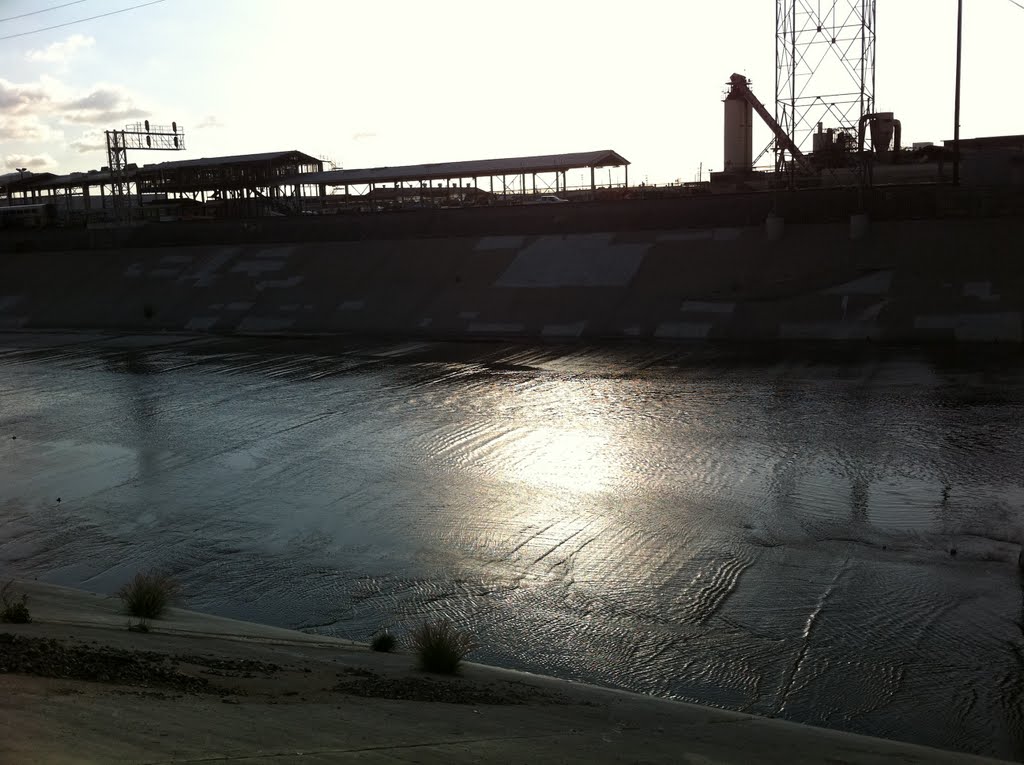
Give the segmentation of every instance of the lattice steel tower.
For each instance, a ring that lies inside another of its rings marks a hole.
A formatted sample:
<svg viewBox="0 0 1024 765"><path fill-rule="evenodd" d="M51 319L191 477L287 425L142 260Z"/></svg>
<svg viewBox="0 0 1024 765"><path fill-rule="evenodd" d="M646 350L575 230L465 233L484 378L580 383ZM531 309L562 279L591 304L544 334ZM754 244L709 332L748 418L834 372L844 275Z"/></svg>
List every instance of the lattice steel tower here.
<svg viewBox="0 0 1024 765"><path fill-rule="evenodd" d="M126 125L123 130L112 130L105 131L109 170L111 181L111 193L115 219L121 222L131 219L131 199L129 193L129 181L127 175L127 150L162 150L179 151L185 149L184 130L173 121L171 126L151 126L148 119L143 122Z"/></svg>
<svg viewBox="0 0 1024 765"><path fill-rule="evenodd" d="M853 146L857 146L859 123L862 115L875 112L875 92L876 0L776 0L776 120L801 151L812 151L812 136L818 124L849 133ZM788 158L786 149L776 143L776 170L782 170ZM870 145L869 136L865 136L865 147Z"/></svg>

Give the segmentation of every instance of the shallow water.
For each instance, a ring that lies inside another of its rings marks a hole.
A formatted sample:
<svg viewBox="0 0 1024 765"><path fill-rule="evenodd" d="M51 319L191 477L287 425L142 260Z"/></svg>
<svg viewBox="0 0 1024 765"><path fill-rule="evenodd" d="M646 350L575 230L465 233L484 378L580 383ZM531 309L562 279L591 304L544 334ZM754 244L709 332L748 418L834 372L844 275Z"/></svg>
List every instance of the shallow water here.
<svg viewBox="0 0 1024 765"><path fill-rule="evenodd" d="M351 342L328 353L314 344L42 335L0 337L0 558L6 571L109 593L139 569L157 565L180 576L192 608L360 640L384 625L399 633L427 617L446 615L477 634L481 661L831 727L1005 757L1024 756L1022 597L1017 558L1024 535L1023 367L1019 358L934 359L912 351L754 361L663 346L606 348Z"/></svg>

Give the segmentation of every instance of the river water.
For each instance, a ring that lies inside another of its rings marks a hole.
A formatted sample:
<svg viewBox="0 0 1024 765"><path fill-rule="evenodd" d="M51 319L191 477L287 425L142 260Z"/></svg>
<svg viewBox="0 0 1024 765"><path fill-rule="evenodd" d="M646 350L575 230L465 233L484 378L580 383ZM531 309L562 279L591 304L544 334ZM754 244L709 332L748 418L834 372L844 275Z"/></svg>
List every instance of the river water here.
<svg viewBox="0 0 1024 765"><path fill-rule="evenodd" d="M351 341L329 348L308 342L47 335L0 335L0 562L5 572L110 593L140 568L161 567L182 579L190 608L365 641L381 626L400 634L424 619L445 615L477 635L479 661L818 725L1010 758L1024 757L1024 642L1018 553L1024 537L1024 364L1019 356L936 358L911 350L764 357L659 346L577 347Z"/></svg>

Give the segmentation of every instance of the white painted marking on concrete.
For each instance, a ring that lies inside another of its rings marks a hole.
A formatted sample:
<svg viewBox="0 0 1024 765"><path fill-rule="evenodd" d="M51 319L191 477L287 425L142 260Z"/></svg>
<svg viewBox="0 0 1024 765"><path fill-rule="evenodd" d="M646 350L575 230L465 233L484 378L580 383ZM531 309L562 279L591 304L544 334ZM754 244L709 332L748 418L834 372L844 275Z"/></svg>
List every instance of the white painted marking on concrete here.
<svg viewBox="0 0 1024 765"><path fill-rule="evenodd" d="M584 320L567 324L555 324L545 325L542 329L542 336L549 337L580 337L585 329L588 322Z"/></svg>
<svg viewBox="0 0 1024 765"><path fill-rule="evenodd" d="M463 311L458 314L459 319L464 320L471 320L475 319L479 316L479 312L475 311Z"/></svg>
<svg viewBox="0 0 1024 765"><path fill-rule="evenodd" d="M683 231L667 232L657 237L657 241L690 241L709 240L713 239L714 233L712 230L681 230Z"/></svg>
<svg viewBox="0 0 1024 765"><path fill-rule="evenodd" d="M489 236L480 238L475 248L476 251L504 250L507 249L517 250L523 247L526 238L522 236Z"/></svg>
<svg viewBox="0 0 1024 765"><path fill-rule="evenodd" d="M730 314L734 312L735 306L735 302L714 302L692 301L685 301L680 310L684 312Z"/></svg>
<svg viewBox="0 0 1024 765"><path fill-rule="evenodd" d="M208 331L219 319L219 317L195 317L185 324L185 329L189 331Z"/></svg>
<svg viewBox="0 0 1024 765"><path fill-rule="evenodd" d="M283 247L269 248L262 249L254 253L254 256L258 258L264 258L286 260L295 250L296 246L281 246Z"/></svg>
<svg viewBox="0 0 1024 765"><path fill-rule="evenodd" d="M883 300L878 303L872 305L862 311L857 320L873 322L877 320L883 308L888 304L889 300Z"/></svg>
<svg viewBox="0 0 1024 765"><path fill-rule="evenodd" d="M655 337L662 338L685 339L705 339L714 325L710 322L665 322L658 325L654 333Z"/></svg>
<svg viewBox="0 0 1024 765"><path fill-rule="evenodd" d="M343 302L338 306L337 310L344 311L357 311L362 310L365 306L365 300L349 300Z"/></svg>
<svg viewBox="0 0 1024 765"><path fill-rule="evenodd" d="M882 295L887 293L890 289L893 276L893 271L879 271L824 290L822 294L835 295Z"/></svg>
<svg viewBox="0 0 1024 765"><path fill-rule="evenodd" d="M474 333L504 334L513 333L523 333L526 324L514 322L503 323L499 322L471 322L468 327L468 331Z"/></svg>
<svg viewBox="0 0 1024 765"><path fill-rule="evenodd" d="M247 311L253 307L254 303L241 301L239 302L234 302L227 304L227 310L234 311Z"/></svg>
<svg viewBox="0 0 1024 765"><path fill-rule="evenodd" d="M974 297L986 302L997 302L1001 296L992 294L992 282L966 282L963 288L963 297Z"/></svg>
<svg viewBox="0 0 1024 765"><path fill-rule="evenodd" d="M1001 312L985 314L926 315L915 317L914 325L916 329L952 329L957 340L980 342L1002 341L1022 342L1022 314L1018 312Z"/></svg>
<svg viewBox="0 0 1024 765"><path fill-rule="evenodd" d="M594 234L539 237L521 251L494 284L498 287L529 288L591 287L619 287L628 285L636 273L651 245L647 243L613 244L611 233Z"/></svg>
<svg viewBox="0 0 1024 765"><path fill-rule="evenodd" d="M286 279L272 280L268 280L256 283L256 290L262 290L272 288L289 288L297 286L304 281L304 276L294 276Z"/></svg>
<svg viewBox="0 0 1024 765"><path fill-rule="evenodd" d="M820 322L781 322L779 329L779 337L786 339L825 340L837 340L860 339L879 336L878 326L869 322L838 322L822 321Z"/></svg>
<svg viewBox="0 0 1024 765"><path fill-rule="evenodd" d="M286 319L276 318L246 317L238 325L237 330L243 332L260 332L277 331L289 328L295 324L295 320L291 318Z"/></svg>
<svg viewBox="0 0 1024 765"><path fill-rule="evenodd" d="M741 229L737 228L715 228L713 234L713 239L716 241L734 241L739 239L741 235Z"/></svg>
<svg viewBox="0 0 1024 765"><path fill-rule="evenodd" d="M942 329L954 329L958 323L959 315L927 315L925 316L916 316L914 322L915 329L925 329L929 330Z"/></svg>
<svg viewBox="0 0 1024 765"><path fill-rule="evenodd" d="M6 311L12 308L23 299L22 296L0 296L0 311Z"/></svg>
<svg viewBox="0 0 1024 765"><path fill-rule="evenodd" d="M140 263L133 263L124 271L123 275L127 278L135 278L140 277L145 273Z"/></svg>
<svg viewBox="0 0 1024 765"><path fill-rule="evenodd" d="M284 266L283 261L239 260L230 270L234 273L244 273L251 277L259 276L268 273L279 272Z"/></svg>
<svg viewBox="0 0 1024 765"><path fill-rule="evenodd" d="M242 251L240 247L228 247L220 250L190 275L182 278L194 279L196 286L210 286L216 279L216 272Z"/></svg>

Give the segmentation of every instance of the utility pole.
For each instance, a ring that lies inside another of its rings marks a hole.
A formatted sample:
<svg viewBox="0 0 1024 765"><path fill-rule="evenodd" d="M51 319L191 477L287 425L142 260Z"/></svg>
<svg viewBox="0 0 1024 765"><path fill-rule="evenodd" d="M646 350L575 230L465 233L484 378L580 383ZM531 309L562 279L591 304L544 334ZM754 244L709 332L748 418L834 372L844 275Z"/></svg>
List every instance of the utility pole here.
<svg viewBox="0 0 1024 765"><path fill-rule="evenodd" d="M23 181L25 173L27 172L27 168L14 168L19 175L19 184ZM8 206L12 206L13 202L12 203L13 195L9 183L6 190L8 202ZM22 189L23 202L25 193L24 189Z"/></svg>
<svg viewBox="0 0 1024 765"><path fill-rule="evenodd" d="M960 114L961 92L961 59L962 37L962 22L963 0L958 0L957 21L956 59L955 92L954 123L953 158L953 186L959 186L960 182Z"/></svg>

